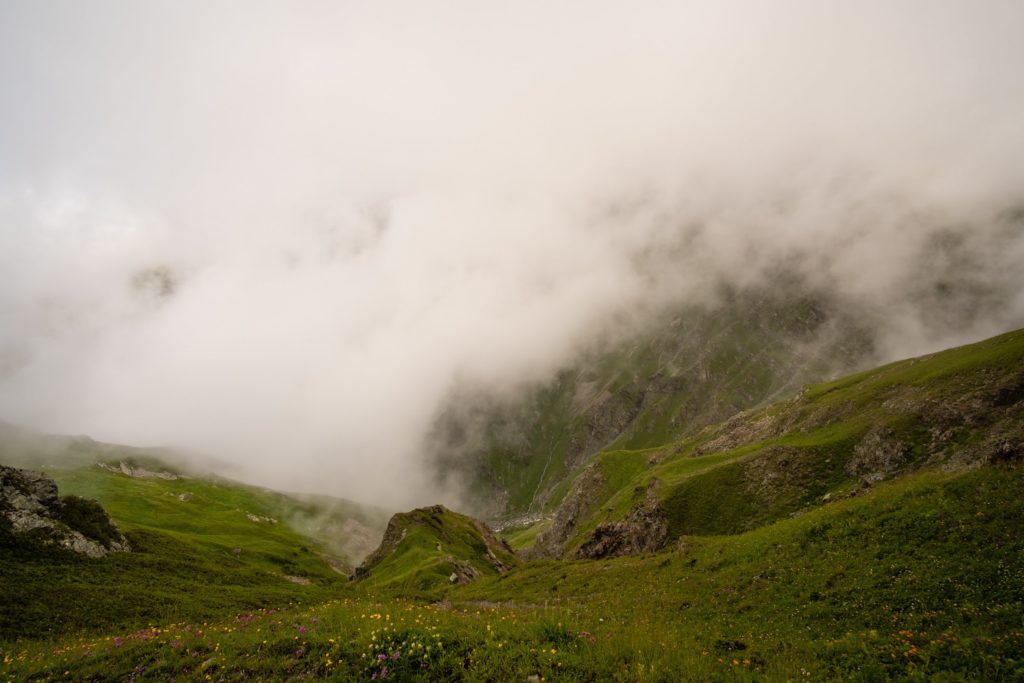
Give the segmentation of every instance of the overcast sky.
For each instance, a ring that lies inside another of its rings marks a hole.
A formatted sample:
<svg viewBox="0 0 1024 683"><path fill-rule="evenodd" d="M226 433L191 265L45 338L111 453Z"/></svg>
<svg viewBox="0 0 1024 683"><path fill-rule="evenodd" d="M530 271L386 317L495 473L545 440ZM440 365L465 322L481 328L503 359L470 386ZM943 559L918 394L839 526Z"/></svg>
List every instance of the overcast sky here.
<svg viewBox="0 0 1024 683"><path fill-rule="evenodd" d="M551 376L617 313L654 310L664 302L706 301L714 281L754 287L764 272L781 262L875 316L885 358L930 350L1024 324L1024 221L1011 210L1024 206L1024 4L1018 0L839 2L480 2L228 2L0 0L0 419L117 442L186 445L237 463L253 481L404 505L431 501L420 443L454 381L467 379L498 391ZM987 295L968 317L934 314L919 293L952 270L954 282ZM954 247L935 251L939 233Z"/></svg>

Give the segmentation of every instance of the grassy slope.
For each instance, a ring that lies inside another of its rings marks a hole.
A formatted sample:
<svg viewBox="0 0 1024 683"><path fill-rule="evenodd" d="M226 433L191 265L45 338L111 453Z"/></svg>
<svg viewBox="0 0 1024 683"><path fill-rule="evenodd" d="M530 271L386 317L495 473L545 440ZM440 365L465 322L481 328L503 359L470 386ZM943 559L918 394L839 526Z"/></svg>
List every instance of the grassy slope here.
<svg viewBox="0 0 1024 683"><path fill-rule="evenodd" d="M252 554L260 558L274 557L272 564L281 565L283 557L302 547L320 554L333 555L313 533L302 533L294 528L303 522L319 517L330 519L329 502L303 502L282 494L225 480L191 478L170 480L154 477L134 478L92 467L70 470L50 470L62 492L95 499L105 507L114 520L126 530L139 529L157 530L231 549L240 548L244 554ZM382 512L358 508L355 504L337 500L338 515L359 520L382 532L384 517ZM362 557L339 555L336 559L351 566ZM249 515L277 520L273 522L252 522Z"/></svg>
<svg viewBox="0 0 1024 683"><path fill-rule="evenodd" d="M677 681L682 680L881 680L894 677L924 680L1012 680L1024 677L1024 594L1022 469L987 468L962 474L921 473L881 485L870 493L739 535L688 539L685 550L593 562L553 561L531 563L513 572L445 591L451 605L403 601L375 591L309 608L247 614L199 628L163 622L158 629L46 644L3 647L5 661L0 673L18 681L31 674L124 677L141 668L151 677L222 680L329 678L333 680L365 680L386 666L397 680L523 680L534 674L553 680Z"/></svg>
<svg viewBox="0 0 1024 683"><path fill-rule="evenodd" d="M359 583L367 590L384 590L391 593L409 596L431 595L440 587L448 585L450 576L455 568L452 561L469 563L475 571L484 576L498 573L497 569L488 559L488 551L504 565L515 566L517 559L492 538L485 537L474 519L438 506L434 508L425 508L397 515L393 518L382 548L368 558L366 565L369 569L369 575Z"/></svg>
<svg viewBox="0 0 1024 683"><path fill-rule="evenodd" d="M248 521L245 513L266 514L247 488L194 480L135 479L91 468L54 472L62 492L99 498L130 541L132 553L115 553L98 560L85 559L71 553L36 547L5 534L0 564L0 632L4 638L35 637L61 631L92 630L99 627L142 625L158 618L208 618L228 610L294 601L322 600L345 586L347 579L330 569L310 540L283 525ZM193 495L186 503L177 498L177 493L187 491ZM299 577L310 584L299 585L285 576Z"/></svg>
<svg viewBox="0 0 1024 683"><path fill-rule="evenodd" d="M532 674L558 680L931 680L1024 680L1024 467L1003 465L945 471L924 465L942 462L915 450L910 469L851 498L820 505L820 493L845 491L840 456L870 427L884 421L904 439L930 435L898 406L914 405L954 411L985 393L997 406L1020 405L1016 379L1024 365L1024 331L977 344L810 388L801 398L747 415L665 448L608 451L601 455L603 505L627 510L648 476L659 475L663 504L690 488L686 505L671 505L673 534L681 534L681 544L658 554L594 561L538 561L455 588L436 581L417 592L435 603L405 601L420 551L426 567L436 560L437 535L408 533L412 550L395 557L393 581L356 584L345 597L310 608L255 612L198 629L177 624L182 615L169 610L161 628L50 644L6 644L1 672L18 681L32 674L125 677L141 668L154 677L222 680L331 678L362 681L386 667L399 680L523 680ZM745 485L732 468L780 453L799 462L796 479L808 485L773 508L753 505L735 494ZM975 414L978 421L954 431L944 447L959 453L977 446L989 424ZM768 426L766 431L744 432L749 424ZM720 451L695 455L716 442Z"/></svg>
<svg viewBox="0 0 1024 683"><path fill-rule="evenodd" d="M843 468L869 429L885 426L911 447L909 468L923 463L931 456L941 459L984 435L990 426L975 415L958 427L953 439L943 446L945 454L928 453L929 426L921 412L952 404L966 395L997 392L999 382L1024 372L1024 331L1017 331L975 344L885 366L828 383L809 386L800 397L747 414L726 424L713 426L684 441L639 451L605 451L598 456L605 482L591 507L591 515L579 523L567 549L578 547L600 523L621 519L642 500L651 480L659 481L659 497L668 514L670 535L735 533L750 529L820 503L823 496L843 494L854 489L858 481ZM752 431L749 438L726 439L722 448L714 448L714 439L728 435L731 424L773 424L778 427ZM757 487L750 482L756 476L776 476L773 486Z"/></svg>
<svg viewBox="0 0 1024 683"><path fill-rule="evenodd" d="M561 374L556 381L535 391L522 407L502 406L485 433L486 446L477 456L473 492L487 492L480 502L483 508L496 490L507 492L507 513L553 511L567 491L569 481L590 456L603 449L638 450L669 443L740 411L796 390L804 382L825 377L862 360L868 351L864 336L852 329L839 335L822 306L811 299L763 299L756 296L730 294L730 305L712 310L693 308L675 312L672 324L592 358ZM575 401L586 386L594 396L607 395L608 400ZM465 461L446 464L465 469ZM628 420L621 416L635 410L637 414Z"/></svg>
<svg viewBox="0 0 1024 683"><path fill-rule="evenodd" d="M93 457L61 447L49 451L46 460L73 468L48 470L62 493L98 499L128 538L133 552L91 561L60 550L39 547L4 534L0 556L0 639L32 638L58 633L144 625L158 619L208 619L231 610L322 600L348 589L348 577L332 569L331 564L342 569L361 558L337 558L331 548L324 549L312 534L299 532L303 521L348 519L347 514L383 529L382 513L371 510L349 510L351 504L320 500L305 501L224 480L135 478L86 464ZM167 469L160 460L133 451L131 461L154 471ZM248 514L277 521L251 521ZM12 458L22 466L33 464L23 458Z"/></svg>

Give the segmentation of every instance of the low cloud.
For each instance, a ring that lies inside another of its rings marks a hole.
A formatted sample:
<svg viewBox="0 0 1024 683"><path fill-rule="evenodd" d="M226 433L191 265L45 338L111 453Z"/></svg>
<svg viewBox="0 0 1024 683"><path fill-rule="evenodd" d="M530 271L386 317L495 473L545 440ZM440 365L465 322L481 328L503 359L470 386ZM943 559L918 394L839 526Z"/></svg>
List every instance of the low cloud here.
<svg viewBox="0 0 1024 683"><path fill-rule="evenodd" d="M132 444L176 444L229 458L257 482L405 506L438 497L421 457L423 436L455 383L467 380L498 393L548 378L623 315L639 325L667 304L712 301L718 283L754 288L784 267L857 310L877 327L881 357L892 359L1024 325L1024 92L1020 79L1024 10L1018 2L714 3L497 3L441 2L252 4L22 3L0 8L0 339L0 417L42 428Z"/></svg>

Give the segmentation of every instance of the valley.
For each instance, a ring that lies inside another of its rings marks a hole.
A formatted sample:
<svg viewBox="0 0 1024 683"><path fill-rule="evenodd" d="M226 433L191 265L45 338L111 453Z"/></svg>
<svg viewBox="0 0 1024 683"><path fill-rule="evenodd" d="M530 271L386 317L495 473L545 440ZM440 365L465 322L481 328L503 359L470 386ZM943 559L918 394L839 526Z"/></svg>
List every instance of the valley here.
<svg viewBox="0 0 1024 683"><path fill-rule="evenodd" d="M1024 331L801 388L792 396L689 431L660 445L615 443L580 466L551 514L531 525L495 534L478 521L437 505L394 516L346 501L283 495L169 464L166 455L5 429L4 464L46 470L62 494L98 500L128 540L131 550L93 559L7 529L3 531L0 676L7 680L585 680L1011 680L1023 675L1024 498Z"/></svg>

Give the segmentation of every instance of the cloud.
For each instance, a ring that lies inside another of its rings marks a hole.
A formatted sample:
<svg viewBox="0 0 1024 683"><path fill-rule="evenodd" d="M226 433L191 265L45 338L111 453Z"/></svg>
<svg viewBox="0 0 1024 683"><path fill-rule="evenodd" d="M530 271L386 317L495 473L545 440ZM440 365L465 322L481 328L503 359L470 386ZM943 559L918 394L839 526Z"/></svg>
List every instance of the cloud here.
<svg viewBox="0 0 1024 683"><path fill-rule="evenodd" d="M1021 277L1024 158L1024 46L1015 34L1024 14L1019 2L716 3L481 3L440 1L380 3L7 3L0 14L0 317L0 414L7 419L114 441L181 444L231 458L262 482L405 505L437 496L419 458L423 437L457 377L502 390L549 377L616 316L709 297L715 281L753 287L781 263L832 291L876 323L883 355L896 358L1024 323Z"/></svg>

